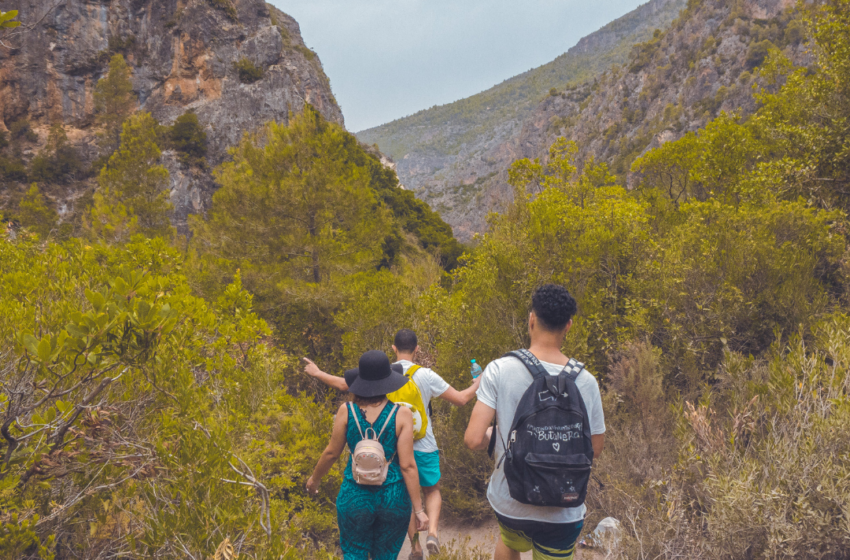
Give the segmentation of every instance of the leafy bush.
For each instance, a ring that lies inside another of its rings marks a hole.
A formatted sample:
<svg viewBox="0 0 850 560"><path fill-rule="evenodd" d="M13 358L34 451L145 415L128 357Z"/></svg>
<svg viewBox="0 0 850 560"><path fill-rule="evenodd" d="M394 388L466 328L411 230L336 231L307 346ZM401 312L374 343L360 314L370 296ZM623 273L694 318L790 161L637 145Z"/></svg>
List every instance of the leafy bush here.
<svg viewBox="0 0 850 560"><path fill-rule="evenodd" d="M9 127L10 135L12 140L32 142L36 142L38 138L37 134L32 129L29 121L24 118L22 118L13 122Z"/></svg>
<svg viewBox="0 0 850 560"><path fill-rule="evenodd" d="M242 83L250 84L262 79L264 72L263 68L256 66L252 61L244 57L237 61L234 65L238 73L239 78Z"/></svg>
<svg viewBox="0 0 850 560"><path fill-rule="evenodd" d="M750 45L745 62L745 66L748 70L752 70L762 64L767 57L771 50L776 48L772 42L768 40L764 40L759 42L755 42Z"/></svg>
<svg viewBox="0 0 850 560"><path fill-rule="evenodd" d="M58 215L51 203L40 193L36 184L34 182L18 206L18 210L16 217L21 225L38 234L41 239L45 239L52 233L58 222Z"/></svg>
<svg viewBox="0 0 850 560"><path fill-rule="evenodd" d="M27 181L27 170L25 164L20 158L0 156L0 176L4 181L25 182Z"/></svg>
<svg viewBox="0 0 850 560"><path fill-rule="evenodd" d="M311 557L316 548L310 538L320 538L333 550L333 512L323 504L339 484L340 468L336 469L317 500L307 497L302 486L310 464L318 458L333 420L326 405L281 389L295 360L263 342L270 330L251 310L251 296L242 289L238 276L214 303L195 298L180 270L181 254L160 240L137 240L124 247L87 246L78 241L43 246L27 239L0 244L4 273L0 279L0 365L4 382L0 390L0 466L0 552L6 557L24 557L75 554L85 557L136 554L152 558L210 557L226 535L238 536L242 555L273 558Z"/></svg>
<svg viewBox="0 0 850 560"><path fill-rule="evenodd" d="M234 5L231 0L207 0L210 5L226 14L228 18L234 22L238 20L238 14Z"/></svg>
<svg viewBox="0 0 850 560"><path fill-rule="evenodd" d="M193 163L203 166L207 148L207 141L206 134L201 126L196 114L187 112L177 118L174 124L169 131L170 140L175 150L180 152L182 160L187 163Z"/></svg>
<svg viewBox="0 0 850 560"><path fill-rule="evenodd" d="M83 164L76 150L69 142L66 134L61 124L57 124L51 127L47 143L42 151L32 160L30 174L32 180L45 183L67 183L76 179L78 174L82 171Z"/></svg>

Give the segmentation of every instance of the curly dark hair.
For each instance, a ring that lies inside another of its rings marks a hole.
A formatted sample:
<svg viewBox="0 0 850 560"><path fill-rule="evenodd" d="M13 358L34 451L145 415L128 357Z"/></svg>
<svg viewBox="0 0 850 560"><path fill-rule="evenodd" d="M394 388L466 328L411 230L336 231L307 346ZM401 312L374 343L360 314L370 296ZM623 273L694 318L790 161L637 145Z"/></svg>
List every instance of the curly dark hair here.
<svg viewBox="0 0 850 560"><path fill-rule="evenodd" d="M537 288L532 297L532 309L544 329L552 331L558 331L564 328L577 312L577 302L565 287L554 284L547 284Z"/></svg>

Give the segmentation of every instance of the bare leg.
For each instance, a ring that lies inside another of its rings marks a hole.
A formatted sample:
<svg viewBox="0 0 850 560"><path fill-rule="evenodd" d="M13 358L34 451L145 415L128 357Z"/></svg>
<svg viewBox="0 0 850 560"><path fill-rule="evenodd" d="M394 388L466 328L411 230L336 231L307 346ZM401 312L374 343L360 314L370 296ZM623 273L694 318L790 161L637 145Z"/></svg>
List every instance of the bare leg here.
<svg viewBox="0 0 850 560"><path fill-rule="evenodd" d="M430 487L423 487L425 501L424 506L429 519L429 535L438 536L438 528L442 502L440 487L440 483Z"/></svg>
<svg viewBox="0 0 850 560"><path fill-rule="evenodd" d="M511 549L505 545L501 538L498 538L495 552L494 556L494 560L520 560L521 557L519 552L515 550Z"/></svg>

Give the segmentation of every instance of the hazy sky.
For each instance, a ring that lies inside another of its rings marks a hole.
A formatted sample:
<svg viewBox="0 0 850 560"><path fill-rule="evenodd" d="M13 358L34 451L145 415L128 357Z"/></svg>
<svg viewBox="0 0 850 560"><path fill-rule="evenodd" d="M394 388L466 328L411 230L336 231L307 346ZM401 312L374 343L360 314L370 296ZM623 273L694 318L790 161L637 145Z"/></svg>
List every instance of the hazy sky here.
<svg viewBox="0 0 850 560"><path fill-rule="evenodd" d="M271 0L274 5L298 20L306 44L318 53L344 115L347 129L355 132L411 114L421 109L454 101L482 91L512 76L550 61L576 43L579 39L642 4L645 0Z"/></svg>

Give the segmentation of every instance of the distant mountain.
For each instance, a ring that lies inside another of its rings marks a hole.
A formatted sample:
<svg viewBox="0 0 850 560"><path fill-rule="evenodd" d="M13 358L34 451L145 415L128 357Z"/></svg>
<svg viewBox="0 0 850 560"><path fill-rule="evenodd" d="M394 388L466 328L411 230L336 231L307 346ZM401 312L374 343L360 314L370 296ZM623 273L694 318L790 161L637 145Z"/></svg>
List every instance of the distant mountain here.
<svg viewBox="0 0 850 560"><path fill-rule="evenodd" d="M685 6L687 0L651 0L649 2L582 39L564 54L547 64L514 77L480 94L449 104L421 111L410 116L356 134L361 141L378 145L381 150L396 160L399 177L402 183L435 208L452 225L457 236L464 240L483 228L483 219L489 209L481 205L481 194L518 154L515 144L526 121L552 89L561 90L569 84L578 84L593 78L613 65L625 63L634 44L652 38L654 29L665 29Z"/></svg>

